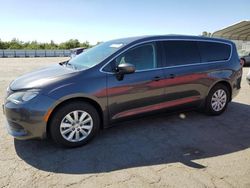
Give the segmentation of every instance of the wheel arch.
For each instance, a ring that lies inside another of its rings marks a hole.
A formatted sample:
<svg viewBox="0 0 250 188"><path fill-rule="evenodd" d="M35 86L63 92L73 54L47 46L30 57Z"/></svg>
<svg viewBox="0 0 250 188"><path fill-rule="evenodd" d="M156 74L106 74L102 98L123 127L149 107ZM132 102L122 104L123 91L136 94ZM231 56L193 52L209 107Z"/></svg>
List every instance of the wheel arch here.
<svg viewBox="0 0 250 188"><path fill-rule="evenodd" d="M216 86L217 85L221 84L227 87L229 91L230 95L229 101L233 100L232 99L232 87L229 81L223 80L221 80L217 82L212 85L209 89L207 95L208 95L212 88Z"/></svg>
<svg viewBox="0 0 250 188"><path fill-rule="evenodd" d="M98 113L100 118L100 126L102 130L104 127L104 116L103 111L100 104L94 100L86 97L72 97L74 98L69 98L62 101L55 105L51 111L50 116L49 114L48 120L46 126L46 135L49 136L50 136L49 127L52 119L54 115L60 107L61 107L68 104L69 103L77 101L78 102L86 102L94 106Z"/></svg>

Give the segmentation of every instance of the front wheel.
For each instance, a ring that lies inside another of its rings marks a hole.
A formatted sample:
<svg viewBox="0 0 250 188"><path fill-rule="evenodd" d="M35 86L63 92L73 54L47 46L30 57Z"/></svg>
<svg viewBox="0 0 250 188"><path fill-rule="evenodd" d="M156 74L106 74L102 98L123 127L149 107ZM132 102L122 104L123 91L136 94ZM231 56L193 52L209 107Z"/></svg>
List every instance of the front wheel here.
<svg viewBox="0 0 250 188"><path fill-rule="evenodd" d="M97 111L93 106L88 103L82 102L72 102L62 106L55 112L50 123L50 133L53 140L58 144L68 147L76 147L81 146L89 142L91 138L95 136L99 129L100 125L100 120L99 115Z"/></svg>
<svg viewBox="0 0 250 188"><path fill-rule="evenodd" d="M225 85L219 84L218 84L212 88L209 93L207 97L205 111L210 115L219 115L223 113L225 111L229 101L230 97L230 93L228 89Z"/></svg>

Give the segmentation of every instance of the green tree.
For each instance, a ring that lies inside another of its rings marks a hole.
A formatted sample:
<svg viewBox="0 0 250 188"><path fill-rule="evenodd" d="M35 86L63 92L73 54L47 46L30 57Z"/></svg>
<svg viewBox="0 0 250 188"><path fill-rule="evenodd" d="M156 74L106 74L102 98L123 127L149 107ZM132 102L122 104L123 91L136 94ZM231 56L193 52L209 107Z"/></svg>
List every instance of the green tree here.
<svg viewBox="0 0 250 188"><path fill-rule="evenodd" d="M35 50L40 49L39 45L37 41L32 41L32 43L31 41L27 47L27 49L34 49Z"/></svg>
<svg viewBox="0 0 250 188"><path fill-rule="evenodd" d="M58 49L58 45L54 43L53 39L52 41L51 39L50 44L47 45L50 46L50 49Z"/></svg>
<svg viewBox="0 0 250 188"><path fill-rule="evenodd" d="M9 47L7 48L12 49L22 49L23 47L22 46L22 42L15 38L13 38L9 44Z"/></svg>
<svg viewBox="0 0 250 188"><path fill-rule="evenodd" d="M203 31L202 36L207 37L211 37L213 35L209 32L205 31Z"/></svg>
<svg viewBox="0 0 250 188"><path fill-rule="evenodd" d="M0 41L0 49L7 49L8 47L8 43L1 41L1 38Z"/></svg>
<svg viewBox="0 0 250 188"><path fill-rule="evenodd" d="M84 48L90 48L91 46L88 41L86 41L80 44L80 46Z"/></svg>
<svg viewBox="0 0 250 188"><path fill-rule="evenodd" d="M59 47L61 49L70 49L80 47L80 42L76 39L71 39L65 42L60 44Z"/></svg>
<svg viewBox="0 0 250 188"><path fill-rule="evenodd" d="M59 43L61 44L57 44L52 40L51 39L50 43L40 43L36 41L32 41L24 42L18 40L18 39L15 38L10 41L1 41L0 39L0 49L36 49L34 50L43 49L70 49L80 47L88 48L91 47L91 46L88 41L81 43L76 39L71 39L65 42Z"/></svg>

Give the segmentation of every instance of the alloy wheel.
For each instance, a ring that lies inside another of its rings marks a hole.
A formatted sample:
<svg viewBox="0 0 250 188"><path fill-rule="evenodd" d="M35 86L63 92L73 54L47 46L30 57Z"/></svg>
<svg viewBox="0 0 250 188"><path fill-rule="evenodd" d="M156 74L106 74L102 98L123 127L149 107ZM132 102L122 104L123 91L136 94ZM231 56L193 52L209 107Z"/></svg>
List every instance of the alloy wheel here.
<svg viewBox="0 0 250 188"><path fill-rule="evenodd" d="M69 113L65 116L61 122L60 127L60 132L64 139L65 139L70 142L79 142L85 139L91 132L93 128L93 120L89 113L80 110L76 110Z"/></svg>
<svg viewBox="0 0 250 188"><path fill-rule="evenodd" d="M224 110L222 109L226 106L227 102L227 93L222 89L218 89L218 90L214 92L213 97L212 95L211 105L214 111L218 112L222 110Z"/></svg>

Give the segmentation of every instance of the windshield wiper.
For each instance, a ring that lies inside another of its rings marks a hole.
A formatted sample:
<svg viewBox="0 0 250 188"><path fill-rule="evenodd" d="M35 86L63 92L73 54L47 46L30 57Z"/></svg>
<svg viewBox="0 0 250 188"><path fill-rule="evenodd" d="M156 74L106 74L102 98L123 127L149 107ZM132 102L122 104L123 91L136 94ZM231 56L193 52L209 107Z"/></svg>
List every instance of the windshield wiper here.
<svg viewBox="0 0 250 188"><path fill-rule="evenodd" d="M68 62L64 65L70 67L75 70L77 70L77 67L72 64Z"/></svg>
<svg viewBox="0 0 250 188"><path fill-rule="evenodd" d="M68 62L70 61L66 61L64 62L60 62L59 65L72 68L72 69L77 70L77 67L70 63Z"/></svg>
<svg viewBox="0 0 250 188"><path fill-rule="evenodd" d="M63 61L65 62L60 62L59 65L63 65L62 66L68 63L68 61Z"/></svg>

